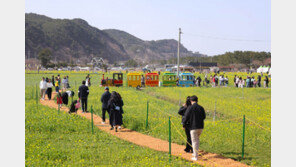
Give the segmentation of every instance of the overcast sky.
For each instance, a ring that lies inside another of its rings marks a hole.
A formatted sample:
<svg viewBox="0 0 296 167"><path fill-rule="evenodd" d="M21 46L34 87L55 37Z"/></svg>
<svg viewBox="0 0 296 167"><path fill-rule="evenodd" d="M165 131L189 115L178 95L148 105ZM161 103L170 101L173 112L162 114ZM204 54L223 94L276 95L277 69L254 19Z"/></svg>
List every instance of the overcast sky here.
<svg viewBox="0 0 296 167"><path fill-rule="evenodd" d="M199 52L210 56L220 54L222 54L227 51L241 50L262 51L270 51L271 29L271 0L172 0L78 0L25 0L25 11L44 15L54 18L68 18L66 19L80 18L85 20L91 25L100 29L117 29L125 31L144 40L174 39L178 40L178 29L181 28L183 33L181 39L181 43L188 49L195 52Z"/></svg>

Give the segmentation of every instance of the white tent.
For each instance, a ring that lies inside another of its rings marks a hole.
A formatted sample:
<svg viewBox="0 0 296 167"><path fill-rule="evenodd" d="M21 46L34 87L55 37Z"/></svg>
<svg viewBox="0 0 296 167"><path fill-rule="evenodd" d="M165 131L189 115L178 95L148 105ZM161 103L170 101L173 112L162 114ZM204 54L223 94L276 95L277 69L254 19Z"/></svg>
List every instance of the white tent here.
<svg viewBox="0 0 296 167"><path fill-rule="evenodd" d="M260 72L265 73L267 73L269 71L269 67L267 66L268 67L264 66L260 66L257 70L257 73L262 73Z"/></svg>

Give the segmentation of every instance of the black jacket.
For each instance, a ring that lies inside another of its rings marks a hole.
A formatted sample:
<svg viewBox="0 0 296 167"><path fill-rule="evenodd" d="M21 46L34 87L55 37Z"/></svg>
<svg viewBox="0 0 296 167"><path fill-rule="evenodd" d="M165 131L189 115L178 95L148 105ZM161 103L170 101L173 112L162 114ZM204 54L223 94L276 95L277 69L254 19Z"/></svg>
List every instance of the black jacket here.
<svg viewBox="0 0 296 167"><path fill-rule="evenodd" d="M180 107L180 108L178 112L178 114L182 116L182 123L185 117L185 113L188 108L189 107L184 106Z"/></svg>
<svg viewBox="0 0 296 167"><path fill-rule="evenodd" d="M107 109L108 107L108 102L111 96L111 95L109 91L106 91L106 93L105 91L101 97L102 107L103 109Z"/></svg>
<svg viewBox="0 0 296 167"><path fill-rule="evenodd" d="M78 94L79 99L80 98L84 98L84 99L88 97L89 91L88 87L84 85L82 85L79 87Z"/></svg>
<svg viewBox="0 0 296 167"><path fill-rule="evenodd" d="M204 108L196 103L192 104L194 105L189 106L185 113L184 119L182 119L182 122L183 126L187 124L185 123L189 123L189 128L190 130L199 129L203 129L204 127L204 120L206 117L205 111Z"/></svg>
<svg viewBox="0 0 296 167"><path fill-rule="evenodd" d="M123 112L122 106L124 105L122 100L117 102L116 102L112 99L111 98L108 102L108 110L110 111L111 123L112 126L118 125L122 125L123 123L122 119L124 117L122 116ZM118 110L115 109L115 105L119 107L121 108Z"/></svg>
<svg viewBox="0 0 296 167"><path fill-rule="evenodd" d="M62 92L62 96L61 94L63 104L69 105L68 104L68 95L65 91L63 94Z"/></svg>
<svg viewBox="0 0 296 167"><path fill-rule="evenodd" d="M70 113L77 112L78 108L75 108L75 104L76 105L78 101L76 100L75 100L71 103L70 110L67 112Z"/></svg>

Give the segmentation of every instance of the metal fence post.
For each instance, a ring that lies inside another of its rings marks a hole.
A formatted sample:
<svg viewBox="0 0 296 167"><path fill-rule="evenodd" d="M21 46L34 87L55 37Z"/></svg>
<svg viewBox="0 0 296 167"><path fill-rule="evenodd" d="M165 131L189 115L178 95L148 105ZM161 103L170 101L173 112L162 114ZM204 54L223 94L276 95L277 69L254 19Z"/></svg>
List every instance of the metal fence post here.
<svg viewBox="0 0 296 167"><path fill-rule="evenodd" d="M149 106L149 101L147 101L147 108L146 121L146 130L148 127L148 120Z"/></svg>
<svg viewBox="0 0 296 167"><path fill-rule="evenodd" d="M93 107L91 105L91 124L92 130L92 134L94 134L94 129L93 124L94 126L93 121Z"/></svg>
<svg viewBox="0 0 296 167"><path fill-rule="evenodd" d="M245 114L243 117L243 127L242 140L242 160L244 157L244 148L245 134Z"/></svg>
<svg viewBox="0 0 296 167"><path fill-rule="evenodd" d="M169 162L171 162L171 126L170 115L169 117L169 123L168 121L169 127Z"/></svg>
<svg viewBox="0 0 296 167"><path fill-rule="evenodd" d="M38 109L38 99L39 101L38 96L38 88L36 83L36 99L37 111Z"/></svg>
<svg viewBox="0 0 296 167"><path fill-rule="evenodd" d="M215 100L214 110L213 121L215 121L216 113L216 106L217 100Z"/></svg>

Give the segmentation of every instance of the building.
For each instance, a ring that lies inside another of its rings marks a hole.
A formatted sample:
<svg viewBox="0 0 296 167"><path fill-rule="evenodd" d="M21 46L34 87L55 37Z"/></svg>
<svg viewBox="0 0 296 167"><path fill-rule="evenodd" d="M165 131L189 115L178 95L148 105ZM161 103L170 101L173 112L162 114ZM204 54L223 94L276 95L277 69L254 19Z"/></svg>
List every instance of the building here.
<svg viewBox="0 0 296 167"><path fill-rule="evenodd" d="M217 63L207 62L190 62L189 65L200 71L207 70L211 69L209 68L212 67L217 67Z"/></svg>

